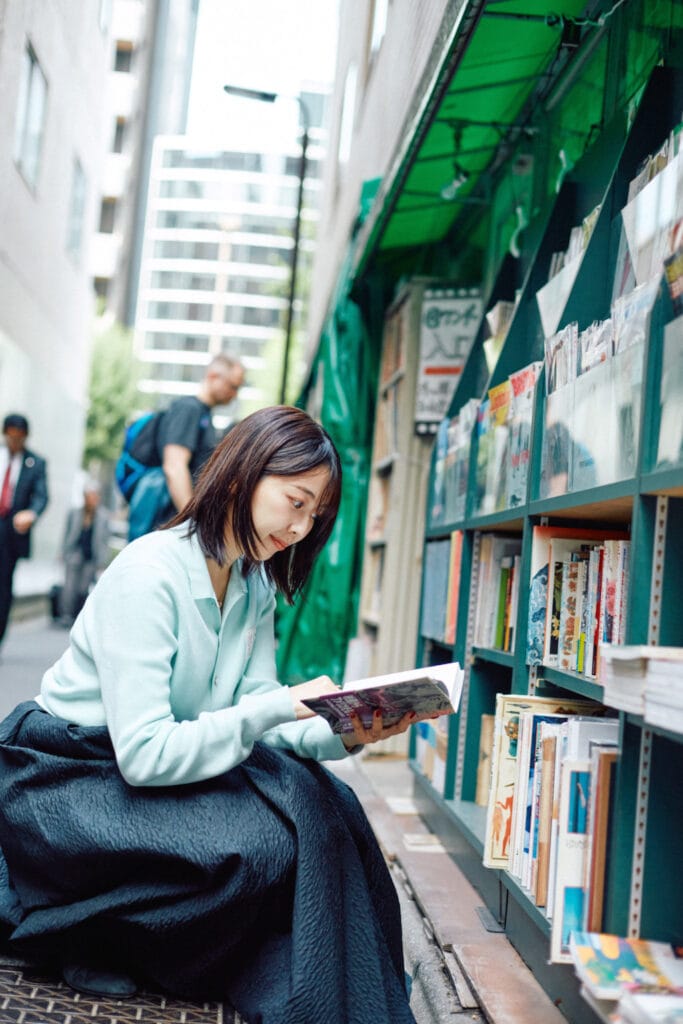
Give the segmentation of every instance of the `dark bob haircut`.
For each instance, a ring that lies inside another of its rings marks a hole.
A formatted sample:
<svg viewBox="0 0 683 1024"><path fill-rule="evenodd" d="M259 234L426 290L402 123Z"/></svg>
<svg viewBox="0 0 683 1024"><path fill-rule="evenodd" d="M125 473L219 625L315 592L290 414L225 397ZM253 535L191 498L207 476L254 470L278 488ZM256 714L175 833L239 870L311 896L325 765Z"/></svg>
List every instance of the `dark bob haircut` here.
<svg viewBox="0 0 683 1024"><path fill-rule="evenodd" d="M262 564L265 574L290 604L305 582L315 559L329 538L338 510L341 493L341 465L337 451L327 432L304 411L288 406L275 406L259 410L236 424L217 446L200 473L192 499L167 526L189 522L188 535L196 534L204 555L223 566L227 556L224 537L227 513L230 509L232 533L243 555L244 576ZM322 494L314 525L306 537L261 564L256 555L258 541L252 517L252 500L257 483L265 476L295 476L322 466L329 470L329 480Z"/></svg>

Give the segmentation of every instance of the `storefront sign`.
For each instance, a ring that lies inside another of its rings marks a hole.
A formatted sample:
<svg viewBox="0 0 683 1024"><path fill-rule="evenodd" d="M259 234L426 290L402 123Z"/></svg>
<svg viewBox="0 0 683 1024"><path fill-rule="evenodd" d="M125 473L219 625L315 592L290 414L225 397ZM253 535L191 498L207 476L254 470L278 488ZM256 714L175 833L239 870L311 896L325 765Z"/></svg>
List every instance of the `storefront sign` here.
<svg viewBox="0 0 683 1024"><path fill-rule="evenodd" d="M477 289L442 289L426 289L423 298L420 322L420 356L416 391L415 432L419 434L434 434L448 410L450 402L482 317L482 297Z"/></svg>

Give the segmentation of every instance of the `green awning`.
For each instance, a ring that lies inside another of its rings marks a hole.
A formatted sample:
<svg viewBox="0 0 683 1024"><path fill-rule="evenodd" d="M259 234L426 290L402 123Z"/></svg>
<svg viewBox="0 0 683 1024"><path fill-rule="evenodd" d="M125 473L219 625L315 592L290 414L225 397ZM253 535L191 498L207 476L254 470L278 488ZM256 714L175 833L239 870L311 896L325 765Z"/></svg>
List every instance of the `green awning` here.
<svg viewBox="0 0 683 1024"><path fill-rule="evenodd" d="M384 180L364 228L356 268L357 275L373 254L403 247L422 246L442 240L466 205L482 202L482 177L519 142L534 113L534 98L550 73L555 76L561 64L574 49L586 5L585 0L560 0L548 14L548 0L470 0L461 5L453 23L441 63L422 108L404 132L404 140ZM458 183L450 200L441 194L454 180Z"/></svg>

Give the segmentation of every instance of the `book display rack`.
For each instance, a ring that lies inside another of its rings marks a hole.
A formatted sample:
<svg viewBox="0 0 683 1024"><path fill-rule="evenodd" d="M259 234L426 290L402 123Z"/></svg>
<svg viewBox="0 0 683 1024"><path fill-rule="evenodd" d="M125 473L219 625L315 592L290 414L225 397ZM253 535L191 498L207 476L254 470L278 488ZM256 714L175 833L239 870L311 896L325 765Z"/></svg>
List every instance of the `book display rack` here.
<svg viewBox="0 0 683 1024"><path fill-rule="evenodd" d="M601 1015L583 999L570 959L572 931L610 934L675 945L683 944L683 892L679 880L683 831L683 662L670 654L653 660L646 685L630 686L654 647L683 648L683 318L680 307L683 224L682 74L670 68L655 68L626 138L608 128L561 186L517 295L505 264L483 307L490 312L503 302L512 313L497 351L484 345L493 332L483 321L434 444L426 507L417 664L459 661L466 670L459 712L446 722L414 728L409 755L422 812L433 830L460 836L459 861L495 917L571 1022L594 1022ZM632 651L628 658L611 657L621 646Z"/></svg>
<svg viewBox="0 0 683 1024"><path fill-rule="evenodd" d="M385 674L415 663L420 607L420 572L425 524L424 519L433 435L447 406L472 344L481 313L480 295L465 289L453 289L435 280L413 279L401 288L385 316L376 408L359 611L359 636L365 647L365 674Z"/></svg>

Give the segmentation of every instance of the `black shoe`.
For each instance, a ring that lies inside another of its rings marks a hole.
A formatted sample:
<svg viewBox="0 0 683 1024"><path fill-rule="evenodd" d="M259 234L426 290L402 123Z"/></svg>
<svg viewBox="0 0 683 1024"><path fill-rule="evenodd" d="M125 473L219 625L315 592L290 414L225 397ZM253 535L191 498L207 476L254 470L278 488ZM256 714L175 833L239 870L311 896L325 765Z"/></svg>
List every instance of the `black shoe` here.
<svg viewBox="0 0 683 1024"><path fill-rule="evenodd" d="M128 975L120 971L112 971L102 968L89 967L75 963L65 965L62 970L62 978L69 987L82 994L103 998L122 999L132 998L137 992L137 986L134 980Z"/></svg>

